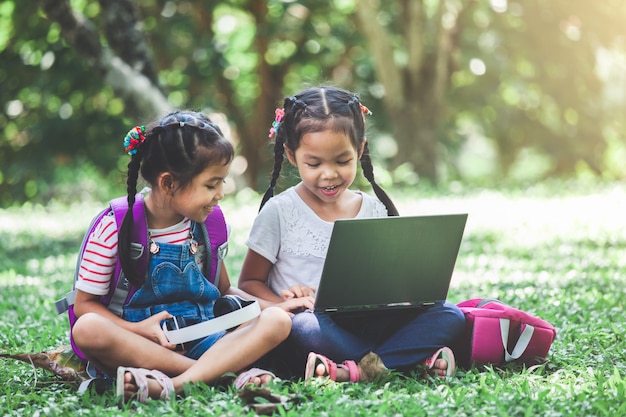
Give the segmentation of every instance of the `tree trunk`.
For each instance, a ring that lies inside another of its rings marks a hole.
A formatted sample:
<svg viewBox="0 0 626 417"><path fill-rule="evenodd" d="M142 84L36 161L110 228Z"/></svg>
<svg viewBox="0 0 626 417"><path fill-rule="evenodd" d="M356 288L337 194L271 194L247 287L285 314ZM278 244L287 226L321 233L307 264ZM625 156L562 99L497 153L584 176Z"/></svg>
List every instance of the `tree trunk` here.
<svg viewBox="0 0 626 417"><path fill-rule="evenodd" d="M385 88L384 103L395 134L399 152L394 159L395 166L407 162L411 163L419 176L435 183L438 179L437 126L443 116L443 108L444 98L447 91L455 42L456 24L460 10L451 10L451 6L442 1L438 1L438 10L430 20L424 11L423 0L405 0L399 3L400 10L397 21L384 28L376 21L380 11L378 3L374 0L363 0L357 8L357 16L371 51L378 78ZM398 49L407 56L406 62L399 64L394 61L394 49ZM390 32L393 28L404 42L399 47ZM448 12L448 23L445 27L442 23L444 12ZM454 22L450 22L450 16L457 18Z"/></svg>
<svg viewBox="0 0 626 417"><path fill-rule="evenodd" d="M421 179L425 179L435 184L439 178L438 167L439 158L438 149L438 144L436 138L436 119L431 115L423 113L422 109L417 106L408 106L405 110L398 114L394 117L395 132L398 145L398 153L396 158L394 158L395 166L407 162L412 164L416 172Z"/></svg>

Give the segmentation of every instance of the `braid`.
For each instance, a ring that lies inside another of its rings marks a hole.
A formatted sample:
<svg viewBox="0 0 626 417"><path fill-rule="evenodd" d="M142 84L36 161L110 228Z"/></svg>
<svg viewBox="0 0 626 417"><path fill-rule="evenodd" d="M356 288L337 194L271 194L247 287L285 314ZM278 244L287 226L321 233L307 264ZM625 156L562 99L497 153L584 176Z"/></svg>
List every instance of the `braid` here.
<svg viewBox="0 0 626 417"><path fill-rule="evenodd" d="M399 212L390 198L387 194L375 181L373 167L371 160L368 143L365 138L365 118L364 111L357 95L354 95L347 103L351 111L356 136L362 141L364 141L362 155L360 159L363 174L372 187L374 192L379 200L385 205L389 216L398 216Z"/></svg>
<svg viewBox="0 0 626 417"><path fill-rule="evenodd" d="M296 126L295 119L302 113L298 110L306 108L306 104L292 96L284 99L284 115L279 127L276 131L276 137L274 145L274 162L272 174L270 180L270 184L263 197L259 208L259 212L267 201L274 196L275 187L279 177L284 159L284 149L285 145L293 150L295 144L289 143L289 139L293 139L296 135L295 128Z"/></svg>
<svg viewBox="0 0 626 417"><path fill-rule="evenodd" d="M282 164L284 157L284 140L282 139L285 135L277 135L274 146L274 161L273 170L269 186L263 197L259 210L260 211L267 201L274 196L274 192L277 181L281 171Z"/></svg>
<svg viewBox="0 0 626 417"><path fill-rule="evenodd" d="M390 198L384 190L375 182L372 163L369 153L368 143L365 142L362 155L360 159L363 174L372 186L374 192L378 198L385 206L389 216L398 216L399 212Z"/></svg>
<svg viewBox="0 0 626 417"><path fill-rule="evenodd" d="M141 285L144 277L138 277L135 272L133 262L131 256L131 244L134 226L133 207L137 190L137 184L141 162L144 154L143 149L139 148L137 153L132 156L128 165L127 188L127 193L128 209L122 223L119 227L118 234L118 255L124 275L136 286Z"/></svg>

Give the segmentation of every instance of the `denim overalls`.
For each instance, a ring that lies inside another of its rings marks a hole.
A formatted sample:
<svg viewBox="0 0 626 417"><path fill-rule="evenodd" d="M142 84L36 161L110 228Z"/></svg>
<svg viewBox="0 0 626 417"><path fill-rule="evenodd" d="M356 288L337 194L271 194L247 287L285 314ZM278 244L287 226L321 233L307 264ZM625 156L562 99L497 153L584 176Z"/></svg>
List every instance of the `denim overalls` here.
<svg viewBox="0 0 626 417"><path fill-rule="evenodd" d="M161 243L150 243L150 250L149 273L143 286L137 290L130 300L124 307L123 319L133 322L138 322L164 310L175 316L184 318L186 326L214 318L213 307L215 300L220 297L219 289L204 276L195 260L196 255L192 248L199 239L199 229L194 221L191 228L195 241L190 239L181 245ZM198 340L185 344L187 351L185 355L196 360L227 332L221 331ZM211 261L209 256L205 256L205 263ZM210 272L210 264L207 268Z"/></svg>

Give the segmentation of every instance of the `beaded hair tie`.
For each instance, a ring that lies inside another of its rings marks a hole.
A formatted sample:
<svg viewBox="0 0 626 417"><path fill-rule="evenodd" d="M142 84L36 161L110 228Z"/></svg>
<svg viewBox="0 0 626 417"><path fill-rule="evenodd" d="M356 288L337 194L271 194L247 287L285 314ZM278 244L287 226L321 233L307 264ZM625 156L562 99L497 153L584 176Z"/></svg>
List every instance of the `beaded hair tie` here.
<svg viewBox="0 0 626 417"><path fill-rule="evenodd" d="M364 105L360 103L359 104L360 108L364 115L372 115L372 113L369 109L369 108Z"/></svg>
<svg viewBox="0 0 626 417"><path fill-rule="evenodd" d="M278 133L278 131L285 113L284 108L277 108L275 111L275 119L272 123L272 127L270 128L269 135L268 137L271 138Z"/></svg>
<svg viewBox="0 0 626 417"><path fill-rule="evenodd" d="M137 153L137 149L145 140L145 126L135 126L129 131L125 137L123 142L125 150L129 155L133 155Z"/></svg>
<svg viewBox="0 0 626 417"><path fill-rule="evenodd" d="M269 133L268 137L271 138L277 134L281 124L285 113L284 108L277 108L275 111L275 119L272 123ZM364 105L359 103L360 108L364 115L373 115L369 108Z"/></svg>

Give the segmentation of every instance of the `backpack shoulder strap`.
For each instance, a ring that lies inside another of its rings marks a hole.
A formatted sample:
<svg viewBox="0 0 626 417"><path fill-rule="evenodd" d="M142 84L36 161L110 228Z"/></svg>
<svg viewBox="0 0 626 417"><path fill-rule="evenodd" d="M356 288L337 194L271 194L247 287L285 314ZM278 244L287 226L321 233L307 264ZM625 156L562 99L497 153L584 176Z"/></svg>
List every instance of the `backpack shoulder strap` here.
<svg viewBox="0 0 626 417"><path fill-rule="evenodd" d="M205 246L207 254L207 265L205 265L205 274L216 287L219 287L222 260L227 256L228 250L228 231L224 216L219 206L215 206L212 212L201 226L205 240Z"/></svg>
<svg viewBox="0 0 626 417"><path fill-rule="evenodd" d="M91 221L89 226L83 237L77 258L72 289L72 290L60 299L55 302L55 308L58 314L61 314L67 311L74 304L76 291L75 288L79 275L80 265L82 261L84 251L88 240L96 227L101 222L102 218L110 213L111 208L107 207L99 212Z"/></svg>
<svg viewBox="0 0 626 417"><path fill-rule="evenodd" d="M90 235L103 217L112 213L119 228L127 211L127 197L119 197L110 201L109 206L101 211L92 221L83 238L75 270L73 289L63 297L55 302L55 307L58 314L66 312L74 303L76 291L75 287L85 247ZM137 272L143 275L147 269L149 253L146 249L147 243L147 225L142 194L137 194L133 208L133 214L135 222L131 246L132 257L137 260ZM116 263L110 287L109 293L101 298L102 302L117 314L121 315L122 309L128 296L134 292L128 281L123 275L119 259Z"/></svg>
<svg viewBox="0 0 626 417"><path fill-rule="evenodd" d="M141 194L136 194L133 209L134 227L133 227L131 247L131 255L132 259L137 261L136 268L136 272L138 276L144 276L147 270L149 253L147 249L148 232L143 197ZM129 296L136 290L124 275L118 257L110 286L109 292L102 300L103 304L108 305L109 310L113 311L117 315L121 316L125 304ZM110 206L113 212L118 229L122 223L128 209L127 196L111 199Z"/></svg>
<svg viewBox="0 0 626 417"><path fill-rule="evenodd" d="M147 269L148 261L148 253L144 249L147 245L148 233L143 198L142 194L136 194L135 201L133 207L134 229L133 227L131 248L133 252L131 255L134 260L137 260L137 272L143 272ZM113 211L118 229L122 223L128 208L127 197L121 197L111 200L110 205ZM139 275L144 275L140 273Z"/></svg>

